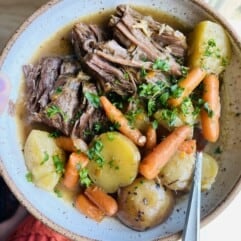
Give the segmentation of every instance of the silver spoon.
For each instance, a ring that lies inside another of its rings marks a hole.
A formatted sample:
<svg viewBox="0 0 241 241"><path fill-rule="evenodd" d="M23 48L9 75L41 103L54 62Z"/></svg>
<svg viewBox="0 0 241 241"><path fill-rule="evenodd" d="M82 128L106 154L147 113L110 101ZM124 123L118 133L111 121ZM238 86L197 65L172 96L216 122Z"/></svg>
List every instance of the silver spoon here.
<svg viewBox="0 0 241 241"><path fill-rule="evenodd" d="M190 191L190 193L187 210L185 223L182 237L182 241L199 241L200 239L200 218L201 196L201 190L202 162L203 154L202 152L206 144L201 134L200 130L196 130L198 131L194 134L196 141L197 139L197 150L196 157L192 187Z"/></svg>

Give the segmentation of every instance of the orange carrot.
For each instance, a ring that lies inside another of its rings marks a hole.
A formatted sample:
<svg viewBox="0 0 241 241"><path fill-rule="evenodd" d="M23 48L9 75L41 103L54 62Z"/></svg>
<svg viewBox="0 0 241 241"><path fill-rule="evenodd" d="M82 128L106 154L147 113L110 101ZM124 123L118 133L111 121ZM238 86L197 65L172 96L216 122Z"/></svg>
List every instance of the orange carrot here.
<svg viewBox="0 0 241 241"><path fill-rule="evenodd" d="M88 217L97 221L98 222L100 222L104 217L104 216L103 212L88 199L85 195L81 194L79 195L78 195L75 201L75 207L82 213Z"/></svg>
<svg viewBox="0 0 241 241"><path fill-rule="evenodd" d="M182 143L178 148L179 151L182 151L188 154L192 154L192 153L196 152L196 140L192 139L191 140L187 140Z"/></svg>
<svg viewBox="0 0 241 241"><path fill-rule="evenodd" d="M79 170L80 168L84 168L88 164L89 160L87 156L85 155L86 154L73 152L70 156L66 166L65 168L65 172L62 183L68 188L70 189L74 189L78 185L79 177Z"/></svg>
<svg viewBox="0 0 241 241"><path fill-rule="evenodd" d="M220 129L219 122L221 108L219 92L219 80L217 76L215 75L209 75L203 80L204 87L203 100L208 104L208 108L209 108L211 112L209 114L207 110L202 110L201 113L201 122L203 135L205 139L211 142L216 142L219 136Z"/></svg>
<svg viewBox="0 0 241 241"><path fill-rule="evenodd" d="M73 138L62 136L55 138L56 144L62 149L66 151L72 152L79 151L79 150L84 152L87 151L87 145L82 139L78 138Z"/></svg>
<svg viewBox="0 0 241 241"><path fill-rule="evenodd" d="M152 179L156 177L159 173L161 169L170 159L175 153L178 149L178 148L182 143L190 134L192 132L192 128L188 125L184 125L177 128L155 147L152 152L147 155L142 161L139 167L139 171L144 177L148 179Z"/></svg>
<svg viewBox="0 0 241 241"><path fill-rule="evenodd" d="M129 138L130 139L137 145L140 146L144 146L146 141L146 137L137 129L130 126L128 121L120 110L117 109L105 96L101 96L100 99L101 104L104 109L107 116L110 120L111 122L115 122L119 124L119 131Z"/></svg>
<svg viewBox="0 0 241 241"><path fill-rule="evenodd" d="M118 209L118 206L116 200L112 197L103 191L100 187L94 185L87 188L84 193L102 212L108 216L112 216L116 214Z"/></svg>
<svg viewBox="0 0 241 241"><path fill-rule="evenodd" d="M148 153L150 151L156 146L157 142L157 138L156 129L152 127L154 126L150 125L147 130L146 135L146 141L145 148Z"/></svg>
<svg viewBox="0 0 241 241"><path fill-rule="evenodd" d="M194 68L189 72L185 78L178 83L178 87L183 89L179 97L175 98L173 97L168 100L169 105L173 107L176 107L180 105L185 98L189 96L192 92L200 83L204 78L206 74L201 68Z"/></svg>

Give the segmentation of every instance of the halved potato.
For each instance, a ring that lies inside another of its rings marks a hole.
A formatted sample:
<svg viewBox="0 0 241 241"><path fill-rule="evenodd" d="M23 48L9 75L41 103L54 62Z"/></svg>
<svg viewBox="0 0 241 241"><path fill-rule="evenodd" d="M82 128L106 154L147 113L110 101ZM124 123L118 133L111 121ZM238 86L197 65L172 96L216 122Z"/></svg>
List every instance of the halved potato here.
<svg viewBox="0 0 241 241"><path fill-rule="evenodd" d="M193 170L194 170L195 158L195 152L190 154L185 153L187 152L180 151L178 150L174 156L171 159L164 167L161 171L160 176L163 184L167 187L172 190L179 191L187 190L192 180Z"/></svg>
<svg viewBox="0 0 241 241"><path fill-rule="evenodd" d="M37 186L49 191L53 191L61 176L60 172L56 171L56 167L53 160L53 157L57 157L59 161L64 163L66 159L65 152L59 148L56 144L54 139L50 137L48 132L39 130L32 130L27 138L24 148L24 156L26 165L33 178L33 181Z"/></svg>
<svg viewBox="0 0 241 241"><path fill-rule="evenodd" d="M188 67L200 67L206 69L207 73L211 73L220 74L224 69L230 60L231 56L231 46L230 41L225 31L222 26L216 23L209 21L203 21L198 24L195 27L189 38L189 42L188 63Z"/></svg>
<svg viewBox="0 0 241 241"><path fill-rule="evenodd" d="M126 186L133 182L137 175L140 158L140 154L138 149L132 141L123 135L117 132L108 132L102 134L94 140L90 147L89 152L93 149L97 142L98 146L97 150L98 149L96 158L92 158L87 167L92 181L102 188L102 189L108 193L112 193L116 192L119 187Z"/></svg>

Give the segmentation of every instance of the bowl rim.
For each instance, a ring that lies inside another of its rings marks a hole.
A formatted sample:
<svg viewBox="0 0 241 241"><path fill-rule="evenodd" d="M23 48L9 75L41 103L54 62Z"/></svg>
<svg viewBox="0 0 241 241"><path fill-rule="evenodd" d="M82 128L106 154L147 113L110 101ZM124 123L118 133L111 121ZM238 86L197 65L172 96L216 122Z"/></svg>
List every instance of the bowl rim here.
<svg viewBox="0 0 241 241"><path fill-rule="evenodd" d="M86 237L78 235L56 224L47 217L36 208L25 198L23 194L16 186L11 177L7 174L7 170L5 168L1 159L0 160L0 174L19 201L32 215L49 227L61 234L65 236L74 240L83 241L94 241L94 239L90 239ZM15 31L9 39L5 45L0 56L0 67L2 66L7 55L11 48L17 40L21 33L39 16L44 12L53 6L63 1L64 0L51 0L44 4L32 13ZM203 0L185 0L193 3L194 5L203 10L215 20L225 27L226 32L230 35L235 45L241 50L241 38L228 21L228 20ZM241 190L241 175L232 188L221 203L216 207L207 215L202 219L201 223L201 227L205 226L213 220L220 214L224 211ZM178 240L181 236L182 231L178 232L170 235L170 236L162 238L157 238L156 241L174 241Z"/></svg>

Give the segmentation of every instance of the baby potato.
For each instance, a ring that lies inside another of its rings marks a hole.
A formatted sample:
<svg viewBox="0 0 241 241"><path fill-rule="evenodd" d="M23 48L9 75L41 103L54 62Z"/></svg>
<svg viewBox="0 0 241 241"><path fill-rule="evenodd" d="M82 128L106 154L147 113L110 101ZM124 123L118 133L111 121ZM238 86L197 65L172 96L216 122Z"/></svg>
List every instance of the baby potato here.
<svg viewBox="0 0 241 241"><path fill-rule="evenodd" d="M117 216L121 222L131 228L139 231L143 231L147 229L151 228L161 223L168 217L172 210L174 205L174 197L172 191L165 188L160 184L157 183L153 180L148 180L142 177L136 179L132 184L126 187L120 189L118 193L118 205L119 209L117 215Z"/></svg>
<svg viewBox="0 0 241 241"><path fill-rule="evenodd" d="M208 154L207 153L203 153L202 173L202 177L201 186L202 191L204 191L209 190L214 182L218 172L218 165L216 160Z"/></svg>
<svg viewBox="0 0 241 241"><path fill-rule="evenodd" d="M181 191L186 190L189 188L189 184L191 183L194 167L195 161L195 152L190 154L185 153L187 152L180 151L178 150L174 156L171 159L163 168L161 171L160 175L163 185L164 185L170 189L176 191Z"/></svg>
<svg viewBox="0 0 241 241"><path fill-rule="evenodd" d="M56 169L56 165L54 163L54 159L58 161L61 166L64 167L64 163L66 158L64 151L59 148L56 144L54 139L50 137L48 132L39 130L32 130L27 138L24 148L24 156L26 165L29 171L32 175L33 181L37 186L49 191L53 191L61 176L61 170Z"/></svg>
<svg viewBox="0 0 241 241"><path fill-rule="evenodd" d="M90 146L89 151L89 155L90 161L87 167L89 172L89 175L93 182L103 189L106 193L112 193L116 192L119 187L126 186L133 182L137 175L140 158L140 153L138 149L132 141L125 136L120 133L116 132L108 132L102 134L96 138Z"/></svg>
<svg viewBox="0 0 241 241"><path fill-rule="evenodd" d="M195 27L189 38L189 46L190 46L188 54L188 66L192 68L195 67L199 67L204 68L207 73L213 73L218 75L224 70L226 66L229 62L231 57L231 48L230 41L225 31L222 26L216 23L209 21L203 21L198 24Z"/></svg>

